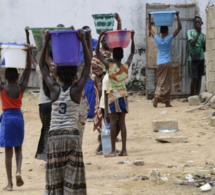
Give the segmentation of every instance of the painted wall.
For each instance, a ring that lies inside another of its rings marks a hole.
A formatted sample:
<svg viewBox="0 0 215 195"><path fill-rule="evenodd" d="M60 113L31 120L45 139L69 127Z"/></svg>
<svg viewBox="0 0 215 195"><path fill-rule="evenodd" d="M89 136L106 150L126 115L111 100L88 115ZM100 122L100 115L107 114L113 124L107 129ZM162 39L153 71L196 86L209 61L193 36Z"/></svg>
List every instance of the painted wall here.
<svg viewBox="0 0 215 195"><path fill-rule="evenodd" d="M142 81L144 80L143 73L144 75L145 57L145 47L146 49L145 34L146 29L145 20L146 12L145 14L146 1L140 0L98 0L26 0L0 0L0 19L1 31L0 42L15 42L20 43L25 42L25 36L24 29L26 26L33 27L53 27L60 23L64 24L66 26L74 25L75 28L80 28L85 25L92 27L92 36L95 38L99 37L97 36L92 15L92 14L107 13L113 13L118 12L122 20L122 28L133 29L135 33L136 52L130 72L129 80L137 79ZM208 3L208 0L168 0L159 0L159 3L164 4L176 4L197 3L200 9L200 14L202 17L205 24L205 17L206 19L205 9ZM130 51L130 47L125 50L125 56L124 60L126 60ZM149 0L146 2L150 4L158 2L157 0ZM205 31L205 27L204 25L203 31ZM33 38L31 38L31 42L33 42ZM116 21L115 26L116 28Z"/></svg>
<svg viewBox="0 0 215 195"><path fill-rule="evenodd" d="M214 56L215 50L215 22L214 18L215 12L215 7L211 7L207 9L207 24L206 45L206 83L207 91L211 93L214 93L215 91L215 54Z"/></svg>

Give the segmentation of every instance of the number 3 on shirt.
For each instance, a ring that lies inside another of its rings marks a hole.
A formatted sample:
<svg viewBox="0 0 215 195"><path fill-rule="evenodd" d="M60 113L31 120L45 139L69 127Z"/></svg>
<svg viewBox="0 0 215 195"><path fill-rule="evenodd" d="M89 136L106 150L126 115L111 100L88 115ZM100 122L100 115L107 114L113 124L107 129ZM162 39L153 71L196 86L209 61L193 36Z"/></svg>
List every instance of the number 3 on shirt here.
<svg viewBox="0 0 215 195"><path fill-rule="evenodd" d="M59 114L65 114L67 111L67 104L63 102L61 102L60 104L59 102L60 111L59 109Z"/></svg>

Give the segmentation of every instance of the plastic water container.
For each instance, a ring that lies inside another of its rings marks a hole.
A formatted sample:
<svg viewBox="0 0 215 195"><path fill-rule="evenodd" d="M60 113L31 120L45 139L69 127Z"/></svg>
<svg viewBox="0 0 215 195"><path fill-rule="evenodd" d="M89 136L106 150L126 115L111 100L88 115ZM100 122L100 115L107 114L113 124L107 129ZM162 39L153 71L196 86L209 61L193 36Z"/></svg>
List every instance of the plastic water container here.
<svg viewBox="0 0 215 195"><path fill-rule="evenodd" d="M26 66L26 62L27 54L26 50L27 48L25 44L6 43L5 43L4 43L0 46L1 48L1 67L4 68L4 67L7 68L9 67L14 68L25 68Z"/></svg>
<svg viewBox="0 0 215 195"><path fill-rule="evenodd" d="M114 26L114 22L115 14L111 13L109 14L93 14L92 16L94 20L94 22L96 29L97 34L99 34L103 31L108 31L113 30Z"/></svg>
<svg viewBox="0 0 215 195"><path fill-rule="evenodd" d="M37 49L37 51L41 51L45 41L44 36L44 34L46 30L50 31L57 30L65 30L70 28L68 27L32 27L34 28L30 28L28 29L32 31L32 33Z"/></svg>
<svg viewBox="0 0 215 195"><path fill-rule="evenodd" d="M109 31L105 32L105 36L106 42L109 47L109 48L113 48L120 47L125 48L129 45L131 38L132 31L130 30L116 30L112 31Z"/></svg>
<svg viewBox="0 0 215 195"><path fill-rule="evenodd" d="M178 129L159 129L158 132L161 133L174 133L178 131Z"/></svg>
<svg viewBox="0 0 215 195"><path fill-rule="evenodd" d="M173 24L174 16L176 12L177 11L159 11L157 12L149 12L149 14L153 15L154 22L155 26L172 26Z"/></svg>
<svg viewBox="0 0 215 195"><path fill-rule="evenodd" d="M59 66L78 66L81 58L81 49L80 47L81 43L79 39L78 40L77 30L54 30L56 31L52 31L48 32L51 34L52 50L53 58L54 63Z"/></svg>
<svg viewBox="0 0 215 195"><path fill-rule="evenodd" d="M78 65L79 66L82 62L84 59L84 54L83 47L80 41L80 53L81 51L80 61ZM93 38L91 39L92 47L93 51L95 51L98 40ZM84 30L86 36L86 34L87 30Z"/></svg>
<svg viewBox="0 0 215 195"><path fill-rule="evenodd" d="M105 124L103 121L102 128L102 132L101 137L102 145L103 155L106 155L110 153L111 151L111 146L110 131L110 127L109 125L105 125Z"/></svg>

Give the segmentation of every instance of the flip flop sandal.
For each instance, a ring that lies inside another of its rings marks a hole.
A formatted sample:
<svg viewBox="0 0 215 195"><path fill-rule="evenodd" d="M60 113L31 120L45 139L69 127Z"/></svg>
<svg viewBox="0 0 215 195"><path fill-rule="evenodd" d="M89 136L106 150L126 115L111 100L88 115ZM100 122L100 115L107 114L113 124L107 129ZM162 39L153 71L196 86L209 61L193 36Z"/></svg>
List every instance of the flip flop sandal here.
<svg viewBox="0 0 215 195"><path fill-rule="evenodd" d="M116 153L114 154L108 154L103 157L116 157Z"/></svg>
<svg viewBox="0 0 215 195"><path fill-rule="evenodd" d="M104 153L101 151L96 151L96 155L102 155Z"/></svg>
<svg viewBox="0 0 215 195"><path fill-rule="evenodd" d="M22 179L21 175L16 175L16 185L19 187L23 185L24 183Z"/></svg>

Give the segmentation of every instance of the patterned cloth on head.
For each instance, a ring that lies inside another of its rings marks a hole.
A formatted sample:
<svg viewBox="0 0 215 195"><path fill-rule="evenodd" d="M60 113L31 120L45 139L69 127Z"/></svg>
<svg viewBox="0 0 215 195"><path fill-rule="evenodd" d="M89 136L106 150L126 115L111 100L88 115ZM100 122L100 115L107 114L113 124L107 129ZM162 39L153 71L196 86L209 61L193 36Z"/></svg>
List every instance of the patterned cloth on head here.
<svg viewBox="0 0 215 195"><path fill-rule="evenodd" d="M93 53L92 62L91 60L92 67L92 71L96 76L100 76L104 74L105 71L106 73L105 67L101 62L96 55L95 50ZM111 52L109 51L103 50L101 47L100 52L100 54L105 58L110 58L111 56Z"/></svg>

